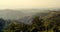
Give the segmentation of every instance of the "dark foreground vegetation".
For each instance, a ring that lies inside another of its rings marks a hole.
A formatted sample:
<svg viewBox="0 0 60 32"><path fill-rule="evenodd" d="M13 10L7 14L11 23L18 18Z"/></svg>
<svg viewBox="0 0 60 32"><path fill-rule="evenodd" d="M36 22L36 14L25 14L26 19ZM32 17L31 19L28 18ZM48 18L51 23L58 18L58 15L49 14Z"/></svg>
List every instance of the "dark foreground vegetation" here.
<svg viewBox="0 0 60 32"><path fill-rule="evenodd" d="M60 11L56 12L57 11L49 12L49 15L45 16L41 18L40 16L35 16L32 22L34 22L31 25L25 24L24 23L16 23L17 22L11 21L11 23L7 27L5 27L5 23L6 21L2 19L0 19L0 32L60 32ZM5 27L5 28L4 28Z"/></svg>

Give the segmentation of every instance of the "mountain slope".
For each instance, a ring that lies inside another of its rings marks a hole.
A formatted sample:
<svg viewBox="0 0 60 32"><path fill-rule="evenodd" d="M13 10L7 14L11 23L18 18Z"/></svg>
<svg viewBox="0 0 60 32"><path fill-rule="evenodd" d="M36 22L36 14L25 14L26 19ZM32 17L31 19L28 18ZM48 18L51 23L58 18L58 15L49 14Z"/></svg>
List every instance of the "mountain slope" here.
<svg viewBox="0 0 60 32"><path fill-rule="evenodd" d="M25 14L20 11L13 11L9 10L11 11L3 10L5 11L0 11L0 18L7 19L17 19L24 16Z"/></svg>

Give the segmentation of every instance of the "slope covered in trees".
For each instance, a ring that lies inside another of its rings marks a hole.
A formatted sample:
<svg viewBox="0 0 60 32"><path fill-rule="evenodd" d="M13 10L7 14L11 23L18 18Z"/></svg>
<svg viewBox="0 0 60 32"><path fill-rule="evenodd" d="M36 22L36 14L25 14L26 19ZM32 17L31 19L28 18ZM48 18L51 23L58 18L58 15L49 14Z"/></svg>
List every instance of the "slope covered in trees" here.
<svg viewBox="0 0 60 32"><path fill-rule="evenodd" d="M14 21L10 21L12 22L6 27L8 28L3 29L3 32L60 32L60 11L53 11L49 12L46 16L43 16L43 17L38 14L40 16L34 16L33 19L32 24L30 25L22 23L18 23ZM45 15L44 13L43 15ZM1 22L1 21L0 20L0 22Z"/></svg>

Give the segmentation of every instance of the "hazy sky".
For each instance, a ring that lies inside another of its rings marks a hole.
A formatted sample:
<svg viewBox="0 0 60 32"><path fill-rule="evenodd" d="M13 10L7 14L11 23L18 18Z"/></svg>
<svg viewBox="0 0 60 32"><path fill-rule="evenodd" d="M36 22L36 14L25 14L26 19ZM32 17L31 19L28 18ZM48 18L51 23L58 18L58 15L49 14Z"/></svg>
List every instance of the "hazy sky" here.
<svg viewBox="0 0 60 32"><path fill-rule="evenodd" d="M9 8L15 8L13 9L18 8L60 8L60 0L0 0L0 9Z"/></svg>

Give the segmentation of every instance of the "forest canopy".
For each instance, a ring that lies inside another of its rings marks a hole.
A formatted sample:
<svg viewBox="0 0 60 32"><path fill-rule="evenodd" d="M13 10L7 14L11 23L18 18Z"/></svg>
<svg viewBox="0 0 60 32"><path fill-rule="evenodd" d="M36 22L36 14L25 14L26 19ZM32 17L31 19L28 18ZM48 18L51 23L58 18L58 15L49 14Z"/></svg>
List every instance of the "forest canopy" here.
<svg viewBox="0 0 60 32"><path fill-rule="evenodd" d="M32 21L33 23L31 25L28 25L23 23L18 23L14 21L11 21L11 23L6 28L3 28L5 23L5 20L2 19L0 19L0 27L2 26L2 28L0 28L0 30L1 32L56 32L57 31L59 32L60 30L59 29L60 29L60 11L56 12L53 11L52 12L49 12L49 14L47 16L44 16L42 17L39 15L39 16L34 16L33 21ZM3 25L3 26L2 25Z"/></svg>

